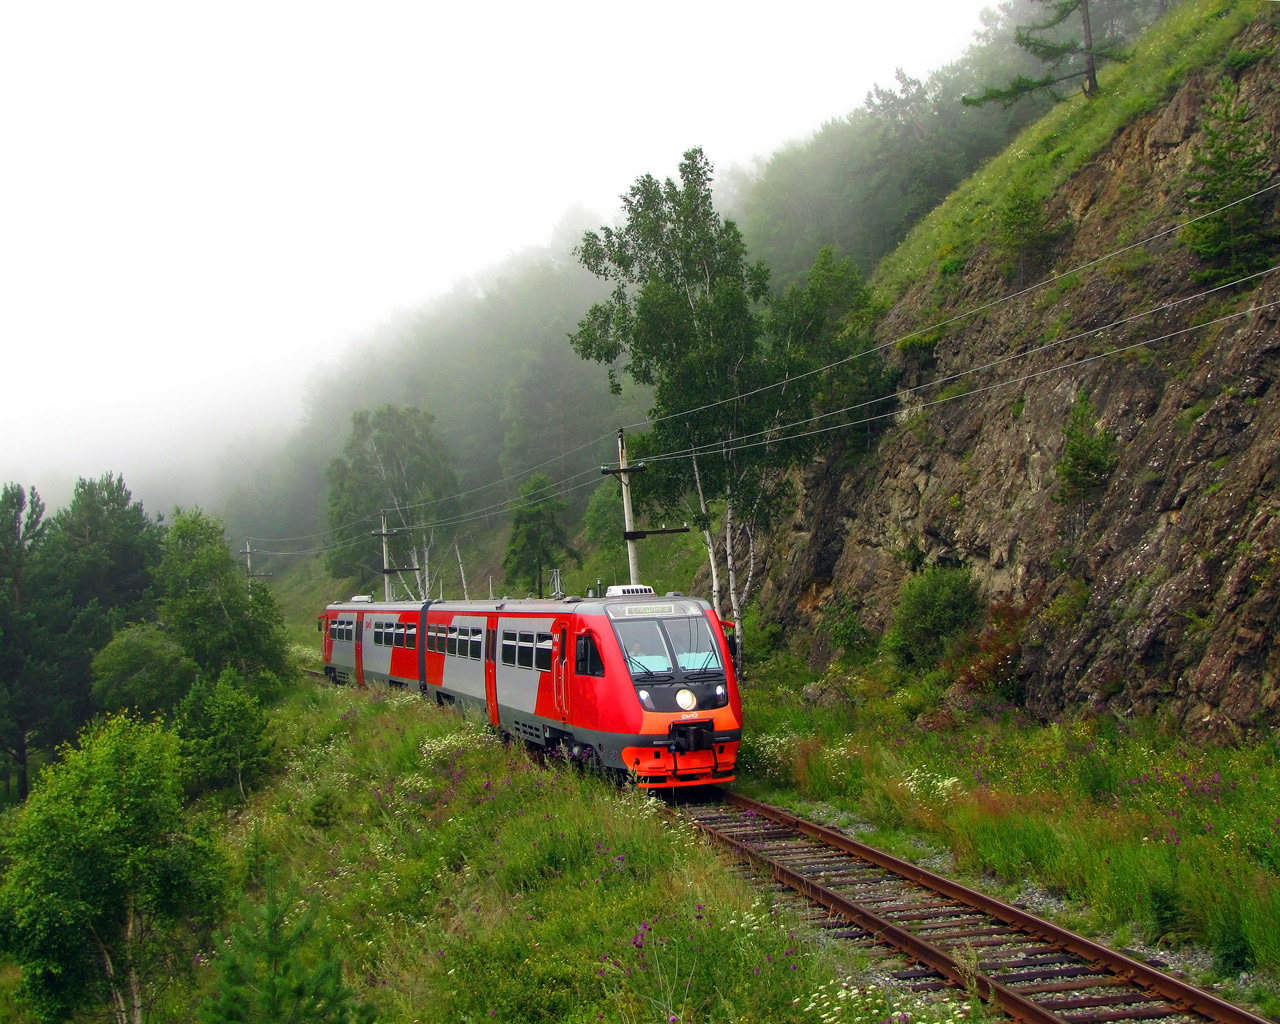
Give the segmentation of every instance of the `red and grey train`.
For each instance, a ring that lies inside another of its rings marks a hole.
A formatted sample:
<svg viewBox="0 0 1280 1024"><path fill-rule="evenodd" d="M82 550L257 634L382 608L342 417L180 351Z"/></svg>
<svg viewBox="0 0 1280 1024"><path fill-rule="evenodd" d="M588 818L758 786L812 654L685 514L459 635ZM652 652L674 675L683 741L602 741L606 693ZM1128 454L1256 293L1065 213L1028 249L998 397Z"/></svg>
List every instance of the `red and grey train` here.
<svg viewBox="0 0 1280 1024"><path fill-rule="evenodd" d="M633 773L642 788L663 788L721 783L732 780L741 737L742 713L732 662L720 620L705 601L674 593L659 597L648 587L610 587L603 598L517 599L375 603L370 597L329 605L317 623L324 634L324 672L335 684L415 686L426 696L483 714L494 728L540 747L562 747L574 757Z"/></svg>

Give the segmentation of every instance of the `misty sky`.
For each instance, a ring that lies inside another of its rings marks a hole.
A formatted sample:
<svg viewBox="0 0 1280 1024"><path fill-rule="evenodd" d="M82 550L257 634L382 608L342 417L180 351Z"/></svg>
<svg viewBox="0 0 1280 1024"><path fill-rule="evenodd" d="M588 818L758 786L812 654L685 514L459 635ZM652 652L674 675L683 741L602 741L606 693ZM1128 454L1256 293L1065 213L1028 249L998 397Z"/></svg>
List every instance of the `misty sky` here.
<svg viewBox="0 0 1280 1024"><path fill-rule="evenodd" d="M872 82L892 84L895 65L921 77L964 51L989 0L919 0L909 5L796 1L771 7L723 0L653 0L632 4L553 0L540 4L253 2L70 2L0 4L0 373L7 444L0 456L0 480L36 484L54 507L66 500L74 477L120 471L131 484L169 463L208 464L224 440L267 418L295 423L306 374L400 310L419 305L463 276L526 246L547 244L558 221L576 203L613 223L617 197L641 174L674 175L681 151L699 144L720 170L763 156L860 105Z"/></svg>

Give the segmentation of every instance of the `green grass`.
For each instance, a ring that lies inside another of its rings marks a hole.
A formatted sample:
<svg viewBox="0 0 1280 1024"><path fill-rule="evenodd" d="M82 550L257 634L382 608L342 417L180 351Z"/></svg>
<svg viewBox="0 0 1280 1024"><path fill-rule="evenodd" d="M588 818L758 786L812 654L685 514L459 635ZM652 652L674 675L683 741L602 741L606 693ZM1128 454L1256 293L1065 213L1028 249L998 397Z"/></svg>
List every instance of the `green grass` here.
<svg viewBox="0 0 1280 1024"><path fill-rule="evenodd" d="M1093 160L1123 126L1167 99L1188 73L1220 62L1230 43L1246 24L1268 12L1268 5L1258 0L1185 0L1140 39L1133 62L1111 66L1100 73L1101 95L1089 100L1080 95L1064 101L1019 136L1012 145L956 189L948 199L914 229L900 247L880 264L872 281L880 300L890 305L917 281L940 272L939 261L952 265L954 252L969 253L996 230L997 212L1011 182L1020 181L1039 194L1052 195L1070 176ZM1140 215L1140 195L1132 199L1134 215Z"/></svg>
<svg viewBox="0 0 1280 1024"><path fill-rule="evenodd" d="M1280 905L1280 746L1273 740L1238 748L1202 748L1150 721L1116 719L1101 706L1059 723L1037 724L999 697L957 693L946 685L946 668L922 677L906 675L877 662L855 668L838 664L817 681L786 655L776 665L755 667L744 689L745 737L738 786L763 799L812 805L874 826L873 844L910 851L917 835L947 850L960 871L1013 884L1031 878L1072 902L1086 927L1101 933L1134 931L1152 944L1194 942L1214 953L1219 977L1231 978L1243 970L1261 971L1272 1000L1280 990L1280 933L1275 926ZM800 694L812 684L839 703L819 714Z"/></svg>
<svg viewBox="0 0 1280 1024"><path fill-rule="evenodd" d="M916 1007L903 997L854 990L861 954L820 941L789 913L778 910L691 831L665 817L658 800L605 779L531 761L522 747L504 745L477 723L417 698L303 684L272 713L277 762L275 778L233 816L215 799L202 811L218 831L232 867L231 888L260 903L268 864L321 905L318 929L344 963L347 981L384 1021L739 1021L810 1021L818 1006L885 1016L904 1009L926 1024L957 1020L954 1004ZM200 954L193 984L172 985L158 1013L166 1019L190 1019L214 985L221 939ZM11 1008L17 977L0 963L0 1008ZM3 1019L26 1023L19 1007Z"/></svg>

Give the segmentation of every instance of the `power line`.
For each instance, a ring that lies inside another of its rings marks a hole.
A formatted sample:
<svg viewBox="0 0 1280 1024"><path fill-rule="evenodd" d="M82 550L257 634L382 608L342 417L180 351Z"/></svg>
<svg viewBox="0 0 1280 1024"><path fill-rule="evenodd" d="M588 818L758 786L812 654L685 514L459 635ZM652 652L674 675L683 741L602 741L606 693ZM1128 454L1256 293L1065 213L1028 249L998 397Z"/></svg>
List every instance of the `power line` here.
<svg viewBox="0 0 1280 1024"><path fill-rule="evenodd" d="M895 397L942 385L968 375L984 371L1014 359L1025 358L1162 312L1182 304L1269 274L1280 268L1272 268L1114 321L1109 324L1023 352L1009 354L989 363L963 370L944 378L911 388L894 396L883 396L756 433L733 439L726 449L726 438L676 451L656 454L647 459L653 462L666 461L717 450L731 451L810 436L849 426L869 424L897 413L888 413L786 437L776 437L777 432L840 415ZM625 425L625 430L687 417L732 402L740 402L816 374L831 371L844 364L900 346L904 342L930 333L1030 294L1178 231L1189 225L1218 214L1234 206L1251 200L1280 187L1279 181L1248 196L1179 223L1136 242L1121 247L1067 271L1050 277L1011 294L985 303L954 316L833 362L739 394L660 417L648 418ZM423 509L478 493L512 482L599 444L610 438L612 434L604 434L579 446L499 479L452 495L399 507L403 511ZM405 529L420 530L474 522L500 512L515 510L530 503L512 505L510 501L503 501L452 516L409 526ZM275 544L309 540L335 535L376 519L379 513L372 513L340 526L312 534L281 538L252 538L260 543ZM364 537L323 546L293 551L262 551L263 554L311 554L343 549L363 542ZM595 472L594 467L553 483L540 491L555 489L563 494L581 489L586 483L565 489L563 484ZM1081 364L1076 362L982 388L972 394L1038 376L1042 373ZM1152 339L1119 351L1154 343L1184 332L1175 332L1162 338ZM767 434L776 435L764 441L753 440ZM925 403L924 408L930 407L936 403Z"/></svg>

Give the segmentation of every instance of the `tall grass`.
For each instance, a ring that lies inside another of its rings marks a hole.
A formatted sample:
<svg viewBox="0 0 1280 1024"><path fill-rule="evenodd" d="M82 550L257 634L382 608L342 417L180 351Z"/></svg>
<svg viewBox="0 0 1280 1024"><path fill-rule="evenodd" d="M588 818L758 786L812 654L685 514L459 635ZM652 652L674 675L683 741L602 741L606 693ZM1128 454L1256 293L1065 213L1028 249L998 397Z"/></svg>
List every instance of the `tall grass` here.
<svg viewBox="0 0 1280 1024"><path fill-rule="evenodd" d="M272 716L279 761L278 775L231 821L211 804L208 815L218 819L238 887L260 900L262 880L273 873L297 882L321 910L319 929L344 962L348 982L384 1021L753 1022L811 1020L820 1006L831 1016L908 1011L925 1024L957 1019L954 1004L918 1008L896 996L856 988L852 976L863 967L858 954L817 940L793 915L775 908L689 829L668 819L656 798L571 768L538 765L518 746L506 746L480 725L409 695L378 695L307 685L292 695ZM198 957L196 987L172 995L162 1013L188 1020L213 986L221 942Z"/></svg>
<svg viewBox="0 0 1280 1024"><path fill-rule="evenodd" d="M897 699L909 681L886 687L875 665L853 670L837 666L820 681L760 670L744 694L744 713L752 732L739 785L767 799L816 801L888 831L905 829L928 835L948 849L958 869L975 874L992 874L1011 884L1032 878L1072 902L1097 931L1135 930L1152 943L1199 942L1211 948L1220 974L1226 978L1245 970L1280 971L1280 746L1273 740L1242 748L1200 748L1147 722L1118 719L1092 710L1073 720L1042 725L1030 721L992 695L989 704L958 711L940 728L926 714L910 722ZM819 716L797 696L807 683L841 695L841 709Z"/></svg>

